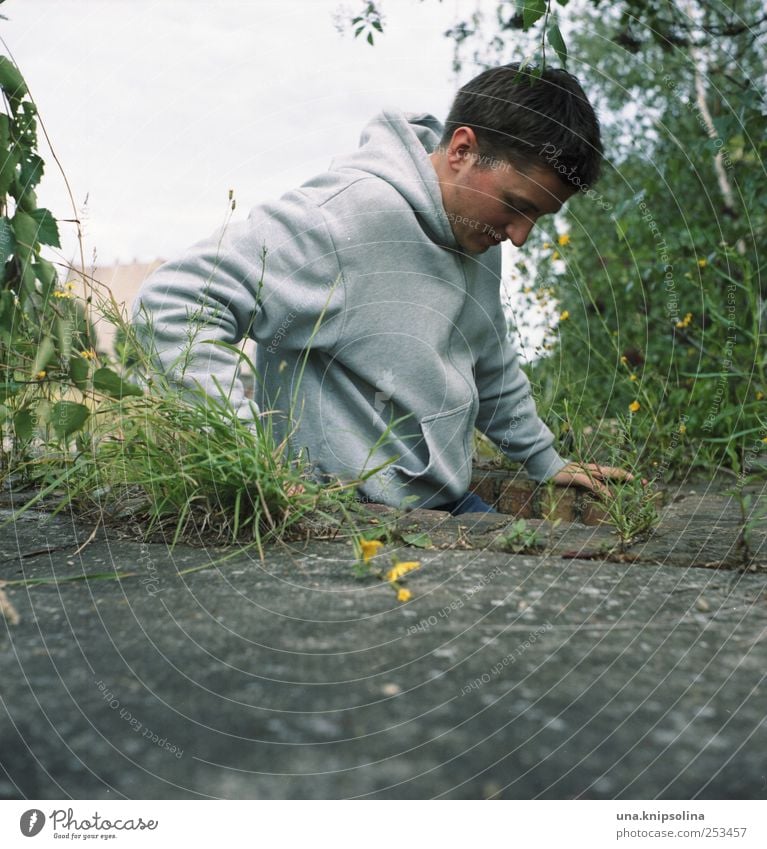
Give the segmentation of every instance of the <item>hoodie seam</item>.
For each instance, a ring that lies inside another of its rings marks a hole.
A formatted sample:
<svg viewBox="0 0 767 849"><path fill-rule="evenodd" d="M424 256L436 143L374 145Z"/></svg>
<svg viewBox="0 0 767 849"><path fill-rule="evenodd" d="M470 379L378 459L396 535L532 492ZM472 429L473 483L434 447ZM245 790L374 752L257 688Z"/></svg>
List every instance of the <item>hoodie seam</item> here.
<svg viewBox="0 0 767 849"><path fill-rule="evenodd" d="M375 175L367 174L362 174L351 182L341 186L336 189L330 194L322 199L321 201L317 201L310 197L306 192L301 189L296 190L306 199L307 203L311 204L320 211L327 204L334 199L338 197L355 185L363 180L378 179Z"/></svg>
<svg viewBox="0 0 767 849"><path fill-rule="evenodd" d="M340 262L336 241L334 237L333 231L321 207L318 203L316 209L322 221L332 247L338 271L337 281L340 277L342 301L340 306L341 316L341 321L333 343L329 347L331 351L335 352L339 342L345 332L347 320L347 311L346 307L347 299L347 293L346 280Z"/></svg>

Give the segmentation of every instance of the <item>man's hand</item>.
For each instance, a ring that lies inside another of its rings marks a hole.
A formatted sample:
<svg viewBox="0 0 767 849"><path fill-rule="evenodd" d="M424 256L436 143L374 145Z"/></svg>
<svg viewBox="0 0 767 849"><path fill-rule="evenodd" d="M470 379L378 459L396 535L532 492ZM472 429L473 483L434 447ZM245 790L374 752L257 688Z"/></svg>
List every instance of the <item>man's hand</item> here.
<svg viewBox="0 0 767 849"><path fill-rule="evenodd" d="M634 479L632 474L620 468L602 466L595 464L589 464L569 463L550 479L558 486L576 486L584 488L602 496L610 496L610 491L605 482L609 480L630 481Z"/></svg>

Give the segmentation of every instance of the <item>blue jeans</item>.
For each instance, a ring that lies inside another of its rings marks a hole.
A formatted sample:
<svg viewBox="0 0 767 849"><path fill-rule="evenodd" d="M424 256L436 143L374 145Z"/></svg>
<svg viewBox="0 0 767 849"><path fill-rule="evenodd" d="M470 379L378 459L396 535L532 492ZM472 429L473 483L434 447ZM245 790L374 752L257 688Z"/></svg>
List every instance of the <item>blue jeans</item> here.
<svg viewBox="0 0 767 849"><path fill-rule="evenodd" d="M433 508L439 510L446 511L453 515L460 515L466 513L498 513L495 509L473 492L467 492L462 497L455 501Z"/></svg>

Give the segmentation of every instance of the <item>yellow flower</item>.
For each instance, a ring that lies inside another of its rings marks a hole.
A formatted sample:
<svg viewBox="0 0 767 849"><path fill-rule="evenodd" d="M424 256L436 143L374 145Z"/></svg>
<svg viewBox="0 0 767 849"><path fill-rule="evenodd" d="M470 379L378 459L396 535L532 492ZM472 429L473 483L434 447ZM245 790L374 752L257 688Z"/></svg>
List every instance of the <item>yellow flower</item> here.
<svg viewBox="0 0 767 849"><path fill-rule="evenodd" d="M397 593L397 600L400 602L406 602L410 600L412 596L411 591L405 588L400 588Z"/></svg>
<svg viewBox="0 0 767 849"><path fill-rule="evenodd" d="M52 293L54 298L65 299L73 299L75 296L70 292L63 291L57 290Z"/></svg>
<svg viewBox="0 0 767 849"><path fill-rule="evenodd" d="M638 379L637 375L632 373L630 376L630 381L634 382L638 380Z"/></svg>
<svg viewBox="0 0 767 849"><path fill-rule="evenodd" d="M634 400L629 406L629 408L630 412L635 413L639 411L641 405L638 401Z"/></svg>
<svg viewBox="0 0 767 849"><path fill-rule="evenodd" d="M767 436L766 436L761 439L761 442L767 444Z"/></svg>
<svg viewBox="0 0 767 849"><path fill-rule="evenodd" d="M384 545L380 540L367 540L363 539L359 541L359 546L362 558L364 563L368 563Z"/></svg>
<svg viewBox="0 0 767 849"><path fill-rule="evenodd" d="M700 268L704 268L706 267L708 263L706 259L704 258L700 258L702 259L698 259L697 263Z"/></svg>
<svg viewBox="0 0 767 849"><path fill-rule="evenodd" d="M561 234L558 239L558 244L561 246L567 246L570 242L570 234Z"/></svg>
<svg viewBox="0 0 767 849"><path fill-rule="evenodd" d="M74 290L76 286L76 282L70 281L65 284L65 289L70 292Z"/></svg>
<svg viewBox="0 0 767 849"><path fill-rule="evenodd" d="M759 391L757 391L755 396L757 401L761 400L765 397L763 392Z"/></svg>
<svg viewBox="0 0 767 849"><path fill-rule="evenodd" d="M685 424L684 423L680 423L678 430L679 434L685 434L687 429Z"/></svg>
<svg viewBox="0 0 767 849"><path fill-rule="evenodd" d="M79 352L81 357L87 360L92 360L96 359L97 355L95 351L92 348L87 350Z"/></svg>
<svg viewBox="0 0 767 849"><path fill-rule="evenodd" d="M414 570L420 568L420 561L409 561L395 564L393 568L388 573L386 577L388 581L395 582L409 572Z"/></svg>
<svg viewBox="0 0 767 849"><path fill-rule="evenodd" d="M542 247L545 249L548 249L552 247L552 243L548 242L544 242Z"/></svg>
<svg viewBox="0 0 767 849"><path fill-rule="evenodd" d="M569 310L565 310L561 313L560 317L560 321L565 321L569 319L570 315Z"/></svg>
<svg viewBox="0 0 767 849"><path fill-rule="evenodd" d="M46 376L47 374L45 370L40 370L35 374L35 378L38 380L43 380Z"/></svg>
<svg viewBox="0 0 767 849"><path fill-rule="evenodd" d="M560 255L558 251L554 251L551 256L551 259L554 260L558 260L560 257Z"/></svg>
<svg viewBox="0 0 767 849"><path fill-rule="evenodd" d="M621 356L620 358L620 362L622 365L626 365L628 364L628 360L626 356Z"/></svg>

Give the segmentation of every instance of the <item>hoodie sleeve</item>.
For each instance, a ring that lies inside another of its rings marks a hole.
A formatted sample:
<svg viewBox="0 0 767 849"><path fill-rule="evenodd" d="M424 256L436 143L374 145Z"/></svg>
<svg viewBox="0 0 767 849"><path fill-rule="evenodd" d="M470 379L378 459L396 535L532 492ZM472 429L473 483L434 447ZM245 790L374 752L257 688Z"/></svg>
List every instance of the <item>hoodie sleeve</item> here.
<svg viewBox="0 0 767 849"><path fill-rule="evenodd" d="M494 323L494 332L475 366L475 378L479 396L479 411L475 426L502 449L510 460L522 463L528 475L534 480L543 481L557 473L567 463L553 448L554 437L538 415L528 379L520 367L519 358L508 337L506 319L499 304Z"/></svg>
<svg viewBox="0 0 767 849"><path fill-rule="evenodd" d="M205 343L211 341L235 345L249 336L268 350L277 338L281 349L330 348L337 339L342 293L338 260L321 210L296 191L265 207L256 207L247 221L232 225L190 248L180 259L162 265L142 285L131 315L139 337L170 381L180 387L199 387L212 396L219 396L217 381L241 419L252 419L258 412L254 404L247 399L238 372L238 356L221 346Z"/></svg>

